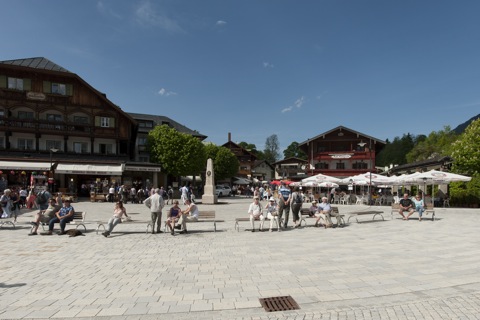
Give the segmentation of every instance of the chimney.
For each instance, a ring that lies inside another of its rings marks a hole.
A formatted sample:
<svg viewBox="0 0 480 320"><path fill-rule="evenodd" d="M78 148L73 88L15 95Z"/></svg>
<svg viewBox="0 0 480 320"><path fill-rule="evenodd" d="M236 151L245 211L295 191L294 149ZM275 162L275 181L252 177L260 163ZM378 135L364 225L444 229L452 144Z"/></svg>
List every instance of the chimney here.
<svg viewBox="0 0 480 320"><path fill-rule="evenodd" d="M228 132L228 142L231 142L231 134L232 133Z"/></svg>

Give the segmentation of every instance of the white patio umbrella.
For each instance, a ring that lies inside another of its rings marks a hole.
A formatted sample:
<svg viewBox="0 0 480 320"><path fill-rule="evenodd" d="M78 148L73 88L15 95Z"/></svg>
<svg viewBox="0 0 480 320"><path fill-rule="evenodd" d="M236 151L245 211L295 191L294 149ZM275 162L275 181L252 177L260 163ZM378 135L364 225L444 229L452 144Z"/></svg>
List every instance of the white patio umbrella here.
<svg viewBox="0 0 480 320"><path fill-rule="evenodd" d="M338 178L326 175L321 174L317 174L317 175L306 178L302 180L302 183L311 182L321 183L322 182L326 182L341 183L342 181L342 179L338 179Z"/></svg>
<svg viewBox="0 0 480 320"><path fill-rule="evenodd" d="M319 187L322 187L331 188L333 187L336 188L340 186L336 183L332 182L322 182L316 185Z"/></svg>
<svg viewBox="0 0 480 320"><path fill-rule="evenodd" d="M302 181L301 185L303 186L310 187L317 187L318 185L318 183L311 181L310 181L303 183Z"/></svg>
<svg viewBox="0 0 480 320"><path fill-rule="evenodd" d="M446 172L434 170L429 170L431 171L420 173L415 173L409 178L417 182L422 182L426 180L434 183L435 184L447 184L451 182L469 182L472 178L467 176Z"/></svg>

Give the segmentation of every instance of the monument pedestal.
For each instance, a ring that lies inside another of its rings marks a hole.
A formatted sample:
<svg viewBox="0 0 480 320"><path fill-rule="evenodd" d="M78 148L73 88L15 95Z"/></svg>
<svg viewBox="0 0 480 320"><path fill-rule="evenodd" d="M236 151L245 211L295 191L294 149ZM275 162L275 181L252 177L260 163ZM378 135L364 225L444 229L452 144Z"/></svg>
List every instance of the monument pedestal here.
<svg viewBox="0 0 480 320"><path fill-rule="evenodd" d="M212 159L208 159L207 161L206 182L204 188L204 193L202 197L202 204L216 204L218 201L216 193L214 187L214 175L213 164Z"/></svg>

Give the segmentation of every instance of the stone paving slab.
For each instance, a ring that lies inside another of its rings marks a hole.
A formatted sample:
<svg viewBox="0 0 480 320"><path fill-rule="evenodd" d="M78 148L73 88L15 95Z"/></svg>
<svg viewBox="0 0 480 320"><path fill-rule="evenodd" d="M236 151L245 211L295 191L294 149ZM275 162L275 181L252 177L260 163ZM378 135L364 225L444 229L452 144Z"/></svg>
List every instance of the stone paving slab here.
<svg viewBox="0 0 480 320"><path fill-rule="evenodd" d="M120 224L109 239L95 233L98 222L106 222L113 212L112 203L79 202L74 204L76 211L87 211L87 232L85 236L71 238L64 236L27 236L33 212L25 210L20 217L16 229L6 226L0 229L2 248L0 291L0 319L154 319L166 317L177 319L469 319L477 319L480 309L480 250L478 229L479 209L436 208L437 221L403 221L396 216L390 219L390 207L378 207L374 210L383 210L386 220L352 222L344 228L326 229L312 227L312 219L307 227L276 232L249 232L249 222L240 223L240 232L234 230L235 218L245 217L251 198L223 198L218 205L199 205L200 210L216 210L218 220L216 233L210 223L189 224L188 235L145 234L150 214L143 204L126 204L127 211L135 222ZM258 298L291 295L300 306L300 310L266 313L261 306ZM373 209L366 206L339 205L340 213Z"/></svg>

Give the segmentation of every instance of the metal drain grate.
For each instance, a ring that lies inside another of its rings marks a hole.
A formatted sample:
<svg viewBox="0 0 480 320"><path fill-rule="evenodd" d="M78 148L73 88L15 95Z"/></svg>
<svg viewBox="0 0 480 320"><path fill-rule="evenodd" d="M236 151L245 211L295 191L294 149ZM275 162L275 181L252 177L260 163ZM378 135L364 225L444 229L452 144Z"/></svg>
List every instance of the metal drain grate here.
<svg viewBox="0 0 480 320"><path fill-rule="evenodd" d="M264 309L268 312L283 311L300 309L298 305L294 299L290 296L279 296L281 297L260 298L259 300Z"/></svg>

